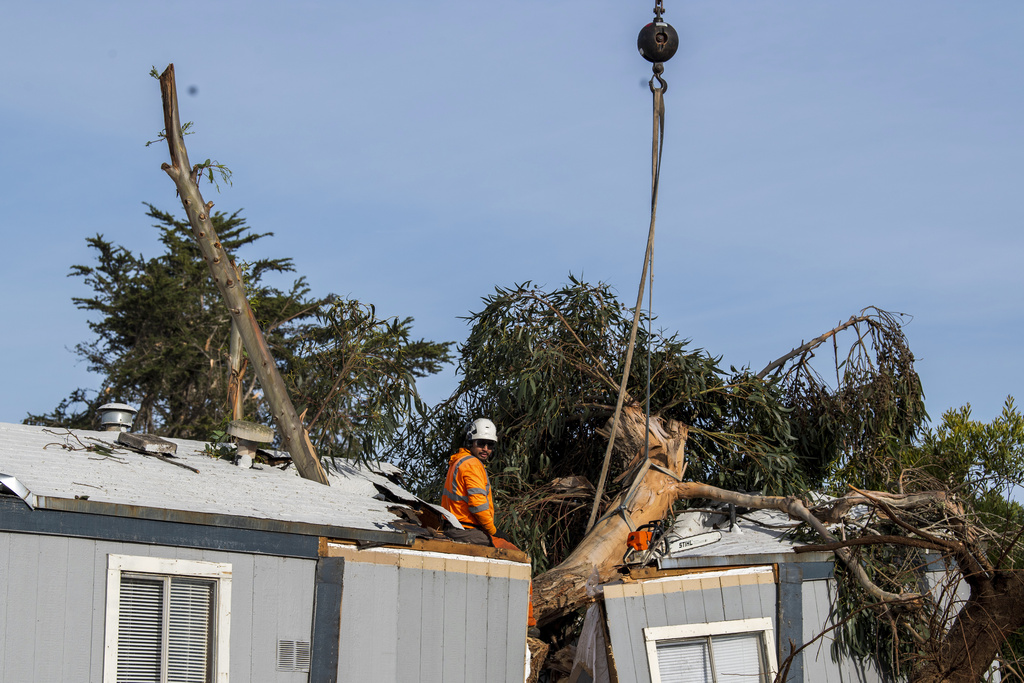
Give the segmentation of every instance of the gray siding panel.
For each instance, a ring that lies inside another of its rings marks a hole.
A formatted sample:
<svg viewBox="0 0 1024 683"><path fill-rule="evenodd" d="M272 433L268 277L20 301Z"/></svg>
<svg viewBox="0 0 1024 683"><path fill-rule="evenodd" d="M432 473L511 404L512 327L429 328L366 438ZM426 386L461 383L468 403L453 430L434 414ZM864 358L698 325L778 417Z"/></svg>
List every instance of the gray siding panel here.
<svg viewBox="0 0 1024 683"><path fill-rule="evenodd" d="M656 598L652 596L644 599L644 607L647 627L659 627L669 625L667 613L666 602L667 595L663 594L659 594Z"/></svg>
<svg viewBox="0 0 1024 683"><path fill-rule="evenodd" d="M420 570L403 569L399 571L397 600L400 609L398 621L396 681L414 681L420 678L420 661L422 649L422 632L425 624L423 606L423 584L424 572ZM428 624L431 629L436 628L436 623Z"/></svg>
<svg viewBox="0 0 1024 683"><path fill-rule="evenodd" d="M264 670L268 680L273 680L276 673L276 662L271 662L267 668L266 653L276 652L276 635L273 625L281 609L277 584L284 582L275 558L265 558L267 560L254 567L252 595L246 596L251 604L252 626L248 643L248 657L252 663L252 668L257 671ZM256 663L263 659L263 668ZM232 586L232 597L234 597L234 586Z"/></svg>
<svg viewBox="0 0 1024 683"><path fill-rule="evenodd" d="M703 599L705 612L705 619L709 622L725 621L725 612L723 596L721 590L701 590L700 593Z"/></svg>
<svg viewBox="0 0 1024 683"><path fill-rule="evenodd" d="M677 591L665 594L664 599L666 612L667 624L679 624L688 623L685 597L686 591Z"/></svg>
<svg viewBox="0 0 1024 683"><path fill-rule="evenodd" d="M634 655L629 635L625 607L625 601L621 599L605 599L605 605L609 638L611 644L614 661L620 683L637 683L635 676L635 668L633 662Z"/></svg>
<svg viewBox="0 0 1024 683"><path fill-rule="evenodd" d="M63 661L65 646L64 629L59 627L64 623L66 601L68 596L68 539L60 537L45 537L40 539L38 573L37 618L35 632L35 646L37 650L33 680L56 680L63 678Z"/></svg>
<svg viewBox="0 0 1024 683"><path fill-rule="evenodd" d="M774 609L765 614L761 605L760 588L763 584L746 584L739 588L740 599L742 610L742 618L746 619L767 616L774 616Z"/></svg>
<svg viewBox="0 0 1024 683"><path fill-rule="evenodd" d="M505 650L498 645L508 640L509 619L508 615L511 584L510 580L493 577L488 577L488 632L486 670L486 681L501 681L506 680L506 673Z"/></svg>
<svg viewBox="0 0 1024 683"><path fill-rule="evenodd" d="M620 683L647 683L651 676L647 659L643 628L775 616L775 584L769 584L727 586L723 588L694 589L664 593L651 592L627 597L606 598L607 624Z"/></svg>
<svg viewBox="0 0 1024 683"><path fill-rule="evenodd" d="M803 652L804 682L809 683L881 683L884 679L879 673L873 662L857 660L847 657L838 662L834 660L832 655L833 633L830 632L806 648ZM834 579L805 581L803 585L802 605L804 618L803 631L803 642L809 642L835 623L833 611L833 607L836 597L836 585Z"/></svg>
<svg viewBox="0 0 1024 683"><path fill-rule="evenodd" d="M703 591L693 590L683 592L683 600L685 608L685 620L676 623L684 624L701 623L709 621L704 604Z"/></svg>
<svg viewBox="0 0 1024 683"><path fill-rule="evenodd" d="M467 628L467 599L466 573L451 572L444 575L444 620L446 625L442 661L442 679L447 683L463 683L466 679L466 668L467 642L471 637ZM503 643L497 642L487 644L499 649Z"/></svg>
<svg viewBox="0 0 1024 683"><path fill-rule="evenodd" d="M467 673L476 672L478 676L484 675L487 670L487 656L490 640L488 612L485 608L488 604L488 589L490 580L485 576L471 574L467 576L466 591L467 608L466 625L467 640L465 666Z"/></svg>
<svg viewBox="0 0 1024 683"><path fill-rule="evenodd" d="M398 621L403 618L402 608L398 603L398 582L399 568L395 566L386 566L376 565L374 575L374 587L371 594L374 604L365 616L371 636L375 645L371 671L373 675L367 680L380 681L396 680L398 651L397 646Z"/></svg>
<svg viewBox="0 0 1024 683"><path fill-rule="evenodd" d="M10 582L7 587L8 615L7 647L2 672L5 682L18 683L35 680L34 662L35 658L35 638L39 575L40 537L28 535L12 537L10 568Z"/></svg>
<svg viewBox="0 0 1024 683"><path fill-rule="evenodd" d="M264 659L265 667L265 652L272 652L279 648L272 630L260 626L272 624L280 609L278 602L278 593L274 589L275 585L282 581L280 567L273 566L273 561L263 561L253 567L253 588L251 596L247 596L252 605L252 617L248 645L249 652L247 657L252 663L252 669L260 671L260 659ZM267 674L275 672L278 668L274 662ZM234 597L234 588L232 584L230 597Z"/></svg>
<svg viewBox="0 0 1024 683"><path fill-rule="evenodd" d="M341 639L339 659L339 681L419 681L423 683L476 683L480 681L519 683L523 676L528 590L528 581L508 578L508 568L495 563L493 576L483 575L487 561L432 555L424 556L412 551L353 551L345 551L344 586L341 611Z"/></svg>
<svg viewBox="0 0 1024 683"><path fill-rule="evenodd" d="M372 680L372 668L379 644L374 641L372 625L369 620L372 613L386 596L377 596L374 584L374 574L380 568L376 565L352 562L346 562L341 610L339 661L338 680L345 682L367 681Z"/></svg>
<svg viewBox="0 0 1024 683"><path fill-rule="evenodd" d="M643 630L647 625L644 598L638 596L634 597L626 597L624 601L626 610L626 620L630 642L630 646L634 654L633 663L633 674L636 681L645 682L650 680L649 668L646 660Z"/></svg>
<svg viewBox="0 0 1024 683"><path fill-rule="evenodd" d="M282 683L296 683L308 681L308 674L301 672L276 672L276 677L271 678L264 673L276 669L276 659L277 641L282 639L312 642L313 607L316 567L316 561L285 557L281 558L253 556L257 564L266 561L272 562L279 572L278 577L280 584L276 589L279 595L277 602L278 612L271 624L257 624L254 628L275 630L274 646L270 651L262 653L261 657L253 659L251 674L253 678L268 679ZM261 596L257 594L253 599L257 604Z"/></svg>
<svg viewBox="0 0 1024 683"><path fill-rule="evenodd" d="M446 630L450 627L445 620L444 599L444 573L434 570L423 570L423 578L424 598L422 606L421 623L423 627L423 639L421 643L421 683L444 683L442 675L442 654L444 647ZM451 627L458 628L458 624Z"/></svg>
<svg viewBox="0 0 1024 683"><path fill-rule="evenodd" d="M307 680L304 673L276 672L276 641L281 638L309 640L312 610L313 576L316 561L256 556L208 550L194 550L66 537L0 533L0 565L6 574L2 592L4 605L0 615L0 646L3 657L0 678L3 683L83 681L102 681L105 631L107 556L113 554L229 562L232 566L231 681L250 681L257 675L260 681L288 683ZM260 565L261 587L255 591L251 578L254 562ZM264 644L262 651L251 646L256 640Z"/></svg>
<svg viewBox="0 0 1024 683"><path fill-rule="evenodd" d="M805 581L803 585L803 612L804 618L803 643L809 643L828 626L831 604L828 588L828 581ZM842 679L838 664L832 660L831 645L834 639L826 635L809 645L804 651L805 681L823 681L827 683L840 683Z"/></svg>
<svg viewBox="0 0 1024 683"><path fill-rule="evenodd" d="M803 568L808 569L811 576L826 577L830 574L824 563L811 563L806 568L794 563L779 566L780 584L768 583L729 585L720 588L693 589L661 594L651 590L635 595L605 599L608 631L620 683L648 683L650 679L643 628L682 624L695 624L767 617L773 619L780 664L789 653L790 640L798 647L812 639L833 623L832 607L835 599L835 583L833 579L803 580ZM788 680L810 683L881 683L882 679L873 665L850 659L837 663L831 657L831 637L825 636L795 657Z"/></svg>
<svg viewBox="0 0 1024 683"><path fill-rule="evenodd" d="M741 586L723 588L722 595L724 610L724 620L739 620L744 618L743 593Z"/></svg>
<svg viewBox="0 0 1024 683"><path fill-rule="evenodd" d="M96 585L95 566L92 549L88 544L69 542L67 546L68 568L70 569L64 578L66 599L63 617L63 631L64 653L62 671L62 679L66 681L80 680L91 671L93 655L89 624L95 623L94 619L96 606L95 591L87 587ZM102 615L99 622L102 626Z"/></svg>
<svg viewBox="0 0 1024 683"><path fill-rule="evenodd" d="M9 566L11 554L11 534L0 533L0 663L6 661L7 626L8 620L8 607L10 600L8 594L11 584L11 571ZM0 681L5 680L2 671L2 666L0 666Z"/></svg>
<svg viewBox="0 0 1024 683"><path fill-rule="evenodd" d="M526 656L526 627L529 597L528 592L528 581L522 580L510 581L508 617L507 623L522 625L518 628L510 628L506 638L505 682L510 683L516 683L523 680L523 674ZM466 683L473 683L473 679L469 679ZM476 639L472 634L468 634L470 638Z"/></svg>
<svg viewBox="0 0 1024 683"><path fill-rule="evenodd" d="M231 643L230 647L231 675L245 681L253 680L252 659L253 654L251 646L253 634L255 613L251 610L243 610L236 606L251 604L259 598L254 589L255 557L242 555L232 562L232 597L233 611L231 625Z"/></svg>

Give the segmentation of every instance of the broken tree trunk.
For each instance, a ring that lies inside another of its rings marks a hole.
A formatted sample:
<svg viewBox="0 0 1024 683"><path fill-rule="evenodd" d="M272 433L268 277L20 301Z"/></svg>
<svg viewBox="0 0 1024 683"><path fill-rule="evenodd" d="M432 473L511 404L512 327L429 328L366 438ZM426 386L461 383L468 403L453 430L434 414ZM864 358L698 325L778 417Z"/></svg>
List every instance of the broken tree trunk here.
<svg viewBox="0 0 1024 683"><path fill-rule="evenodd" d="M621 563L629 532L639 526L665 517L678 496L677 485L685 470L684 448L688 432L686 425L672 420L665 422L656 417L651 420L649 458L643 458L645 415L638 406L628 406L622 410L619 433L622 443L617 440L616 447L630 455L638 454L631 486L615 498L581 543L564 562L534 579L533 588L534 615L540 625L547 623L587 603L586 582L596 567L600 582L609 581L617 575L616 566Z"/></svg>
<svg viewBox="0 0 1024 683"><path fill-rule="evenodd" d="M221 244L209 215L214 203L205 203L198 187L198 174L202 167L190 165L181 130L173 63L160 76L166 137L171 159L171 164L163 164L162 168L174 181L197 242L242 339L274 418L285 449L291 454L300 476L328 485L326 474L308 438L288 395L286 388L247 299L243 284L237 276L230 258Z"/></svg>
<svg viewBox="0 0 1024 683"><path fill-rule="evenodd" d="M232 416L232 420L239 420L244 418L242 407L243 401L243 388L242 381L244 374L244 361L242 357L242 340L236 324L232 321L229 343L229 359L230 373L228 389L228 406Z"/></svg>
<svg viewBox="0 0 1024 683"><path fill-rule="evenodd" d="M991 664L1003 649L1007 638L1024 626L1024 570L998 570L990 577L967 577L967 582L971 584L971 594L946 635L939 639L938 645L923 654L924 665L909 679L914 683L970 683L989 679Z"/></svg>

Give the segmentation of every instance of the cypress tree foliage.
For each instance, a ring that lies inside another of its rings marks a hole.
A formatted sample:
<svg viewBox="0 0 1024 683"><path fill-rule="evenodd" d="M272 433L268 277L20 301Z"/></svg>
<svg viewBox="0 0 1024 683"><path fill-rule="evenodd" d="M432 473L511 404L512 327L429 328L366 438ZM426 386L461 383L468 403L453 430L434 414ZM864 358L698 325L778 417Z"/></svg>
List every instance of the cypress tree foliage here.
<svg viewBox="0 0 1024 683"><path fill-rule="evenodd" d="M96 258L95 264L72 266L70 276L81 277L93 295L72 299L77 307L95 314L89 325L96 338L76 345L75 352L103 381L99 392L77 389L48 414L27 416L26 423L91 428L97 405L116 400L138 407L136 429L172 437L207 439L223 428L230 415L226 397L229 377L228 347L231 319L185 222L147 204L164 251L149 259L97 235L86 239ZM238 211L231 214L217 212L211 217L225 250L236 257L255 314L285 378L297 409L318 416L310 430L313 441L325 449L320 455L370 456L420 404L414 380L436 372L449 360L449 344L411 338L412 319L380 319L373 307L332 295L313 296L304 278L296 278L286 290L267 283L269 276L294 272L291 258L244 257L267 233L253 232ZM243 408L246 418L272 424L251 372L245 379Z"/></svg>

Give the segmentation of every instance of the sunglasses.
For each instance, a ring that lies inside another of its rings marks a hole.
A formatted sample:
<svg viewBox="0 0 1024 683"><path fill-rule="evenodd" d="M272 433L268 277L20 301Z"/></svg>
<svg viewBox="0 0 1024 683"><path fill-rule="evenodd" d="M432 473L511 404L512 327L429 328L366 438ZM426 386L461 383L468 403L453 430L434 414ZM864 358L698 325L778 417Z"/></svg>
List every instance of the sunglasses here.
<svg viewBox="0 0 1024 683"><path fill-rule="evenodd" d="M494 442L487 440L475 440L471 443L475 446L479 448L487 448L493 450L495 446Z"/></svg>

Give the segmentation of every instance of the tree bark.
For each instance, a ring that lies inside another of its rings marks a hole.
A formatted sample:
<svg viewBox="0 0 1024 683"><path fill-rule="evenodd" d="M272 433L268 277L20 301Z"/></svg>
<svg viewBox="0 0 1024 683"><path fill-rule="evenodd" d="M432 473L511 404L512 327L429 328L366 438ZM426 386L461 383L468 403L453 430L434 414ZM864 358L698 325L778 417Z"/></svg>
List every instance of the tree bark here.
<svg viewBox="0 0 1024 683"><path fill-rule="evenodd" d="M181 132L173 63L160 76L166 136L172 164L163 164L162 168L174 181L199 247L211 270L211 274L238 329L246 350L253 362L255 372L266 397L285 448L291 455L301 476L326 485L328 481L288 395L286 388L247 299L243 284L237 276L229 256L221 244L208 214L213 204L205 204L193 172L198 171L190 165Z"/></svg>
<svg viewBox="0 0 1024 683"><path fill-rule="evenodd" d="M596 568L600 582L611 581L617 574L616 566L621 563L629 532L639 526L665 517L678 496L676 487L684 472L685 462L684 448L688 431L684 424L671 420L663 424L659 418L651 418L650 459L641 462L630 488L615 498L591 531L563 563L534 579L533 591L534 614L540 626L587 603L586 582ZM644 443L645 415L639 407L628 406L621 412L620 423L622 439L630 446Z"/></svg>
<svg viewBox="0 0 1024 683"><path fill-rule="evenodd" d="M956 617L951 628L938 642L934 652L925 652L925 662L910 679L914 683L973 683L984 680L987 672L1010 634L1024 627L1024 570L997 570L992 577L973 582L971 595Z"/></svg>

